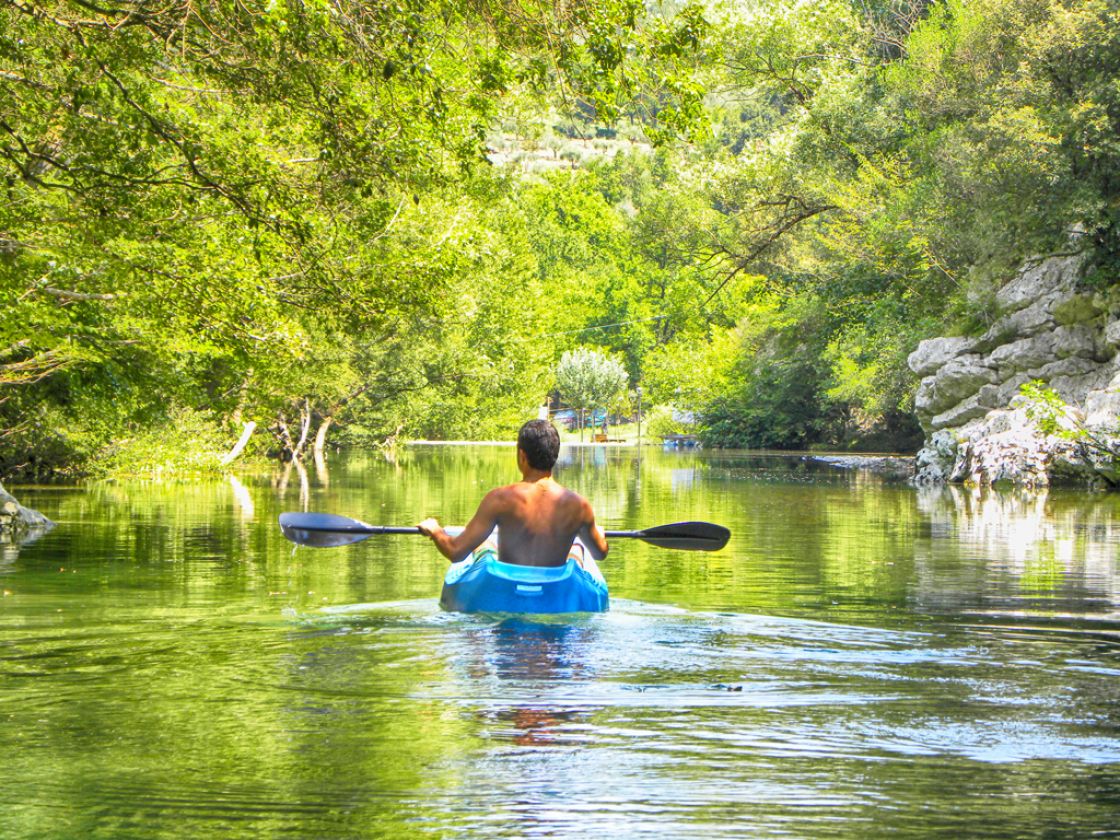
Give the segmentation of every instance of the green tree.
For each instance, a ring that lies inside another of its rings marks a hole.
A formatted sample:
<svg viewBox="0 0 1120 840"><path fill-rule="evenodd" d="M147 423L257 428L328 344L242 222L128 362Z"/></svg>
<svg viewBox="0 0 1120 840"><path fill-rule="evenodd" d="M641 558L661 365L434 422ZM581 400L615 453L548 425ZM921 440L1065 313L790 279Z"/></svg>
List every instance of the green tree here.
<svg viewBox="0 0 1120 840"><path fill-rule="evenodd" d="M684 130L700 94L686 83L704 31L698 7L686 6L674 17L648 14L637 3L451 2L358 3L351 0L216 3L161 8L132 0L107 6L55 1L32 4L0 2L0 288L0 421L5 443L0 469L39 471L97 461L98 454L149 427L173 424L186 412L211 418L227 435L249 417L275 432L274 448L296 454L310 429L362 417L367 429L398 429L404 407L436 412L447 391L473 381L472 394L506 396L528 369L496 362L511 333L490 316L510 275L496 276L508 247L472 250L469 244L511 234L512 227L475 226L461 208L504 204L502 181L487 173L485 140L503 102L540 100L559 86L571 110L583 103L608 119L632 97L651 96L664 103L664 127ZM460 337L470 353L438 354L432 343L437 335ZM466 314L445 324L440 320L448 300ZM467 276L482 264L485 282L469 288ZM413 398L427 389L436 394L418 406Z"/></svg>
<svg viewBox="0 0 1120 840"><path fill-rule="evenodd" d="M585 348L564 352L556 369L556 380L562 399L579 409L604 410L605 417L603 427L607 428L606 413L612 403L626 393L629 380L624 366L618 361L596 350Z"/></svg>

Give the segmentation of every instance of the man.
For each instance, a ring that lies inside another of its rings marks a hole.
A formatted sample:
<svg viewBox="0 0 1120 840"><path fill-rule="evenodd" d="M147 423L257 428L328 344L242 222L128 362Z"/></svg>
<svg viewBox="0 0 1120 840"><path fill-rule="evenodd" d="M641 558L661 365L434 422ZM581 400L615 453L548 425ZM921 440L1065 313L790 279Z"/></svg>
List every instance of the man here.
<svg viewBox="0 0 1120 840"><path fill-rule="evenodd" d="M518 434L517 461L523 478L520 482L495 489L485 496L473 518L457 536L448 535L433 517L419 523L420 532L431 538L440 552L452 562L463 560L488 537L496 525L499 529L499 560L506 563L530 566L562 566L567 560L575 539L579 537L596 562L608 554L608 546L602 530L596 525L593 509L588 501L576 493L563 487L552 478L552 470L557 459L560 444L558 431L547 420L532 420L523 425Z"/></svg>

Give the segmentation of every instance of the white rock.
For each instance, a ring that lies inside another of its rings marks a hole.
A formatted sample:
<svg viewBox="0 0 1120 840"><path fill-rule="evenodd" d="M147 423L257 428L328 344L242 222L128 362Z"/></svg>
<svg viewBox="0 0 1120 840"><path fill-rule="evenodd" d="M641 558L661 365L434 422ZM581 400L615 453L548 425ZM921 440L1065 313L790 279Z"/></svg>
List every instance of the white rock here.
<svg viewBox="0 0 1120 840"><path fill-rule="evenodd" d="M1078 254L1073 256L1051 257L1031 263L1001 288L996 295L997 304L1006 312L1016 312L1046 296L1052 296L1056 293L1073 294L1087 255Z"/></svg>
<svg viewBox="0 0 1120 840"><path fill-rule="evenodd" d="M1116 431L1120 426L1120 391L1099 389L1090 391L1085 397L1085 422L1086 426Z"/></svg>
<svg viewBox="0 0 1120 840"><path fill-rule="evenodd" d="M1017 373L1039 368L1055 359L1055 333L1047 332L1039 335L1021 339L996 347L989 355L990 361L997 367L1001 379L1005 380Z"/></svg>
<svg viewBox="0 0 1120 840"><path fill-rule="evenodd" d="M1104 340L1107 346L1114 351L1120 347L1120 320L1114 320L1107 323L1104 330L1103 335Z"/></svg>
<svg viewBox="0 0 1120 840"><path fill-rule="evenodd" d="M919 376L928 376L934 373L948 362L971 351L975 341L971 339L962 337L941 337L922 341L918 345L917 349L908 356L907 363L911 370Z"/></svg>
<svg viewBox="0 0 1120 840"><path fill-rule="evenodd" d="M929 422L930 428L936 430L959 427L971 420L986 416L991 408L980 403L980 395L977 394L954 406L947 411L932 417Z"/></svg>

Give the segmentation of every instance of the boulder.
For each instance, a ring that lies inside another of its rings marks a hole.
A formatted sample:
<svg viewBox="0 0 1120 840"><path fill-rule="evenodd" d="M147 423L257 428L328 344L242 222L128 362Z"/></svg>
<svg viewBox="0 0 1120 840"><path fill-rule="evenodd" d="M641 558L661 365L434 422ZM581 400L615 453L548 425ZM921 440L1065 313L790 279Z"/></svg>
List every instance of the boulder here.
<svg viewBox="0 0 1120 840"><path fill-rule="evenodd" d="M1047 332L1039 335L1023 338L998 346L990 352L989 359L996 365L1000 380L1005 380L1017 373L1038 369L1056 359L1055 336L1054 332Z"/></svg>
<svg viewBox="0 0 1120 840"><path fill-rule="evenodd" d="M960 403L953 406L946 411L931 418L928 425L935 430L960 427L971 420L986 416L992 407L981 402L981 394L977 393ZM993 386L984 386L988 388Z"/></svg>
<svg viewBox="0 0 1120 840"><path fill-rule="evenodd" d="M18 544L39 536L54 527L54 523L37 511L24 507L0 485L0 545Z"/></svg>
<svg viewBox="0 0 1120 840"><path fill-rule="evenodd" d="M922 423L928 423L930 416L942 413L963 402L978 392L981 387L999 381L997 372L984 357L974 354L970 354L947 361L934 376L924 379L915 398L915 408Z"/></svg>
<svg viewBox="0 0 1120 840"><path fill-rule="evenodd" d="M915 455L915 471L913 482L918 485L942 484L947 481L957 457L958 441L951 432L941 430L933 433L927 440L925 446Z"/></svg>
<svg viewBox="0 0 1120 840"><path fill-rule="evenodd" d="M1112 389L1097 389L1089 392L1086 396L1084 405L1085 423L1088 427L1100 429L1105 432L1110 429L1116 432L1120 432L1120 428L1117 424L1117 418L1120 418L1120 390Z"/></svg>
<svg viewBox="0 0 1120 840"><path fill-rule="evenodd" d="M1048 258L1028 262L1011 280L1002 286L996 295L997 304L1003 312L1010 313L1016 312L1045 298L1055 299L1069 297L1074 294L1086 260L1086 253L1072 255L1052 256Z"/></svg>
<svg viewBox="0 0 1120 840"><path fill-rule="evenodd" d="M909 355L907 361L908 365L913 372L922 377L928 376L933 374L948 362L971 351L975 341L971 339L960 337L943 337L921 341L916 350Z"/></svg>
<svg viewBox="0 0 1120 840"><path fill-rule="evenodd" d="M1103 331L1103 339L1107 348L1114 352L1120 349L1120 320L1115 320L1107 323Z"/></svg>
<svg viewBox="0 0 1120 840"><path fill-rule="evenodd" d="M1023 337L1030 337L1053 330L1058 326L1051 310L1058 299L1056 296L1046 296L1029 306L998 319L977 341L975 346L978 351L988 353L998 346Z"/></svg>
<svg viewBox="0 0 1120 840"><path fill-rule="evenodd" d="M971 482L979 484L1009 482L1028 487L1044 487L1057 476L1101 476L1111 484L1120 473L1120 457L1091 441L1116 441L1120 452L1120 296L1094 292L1079 286L1086 259L1083 255L1064 255L1034 261L1025 266L998 291L996 298L1001 316L979 337L943 337L922 341L908 359L908 365L921 379L914 398L915 411L927 434L926 444L916 457L914 483ZM1070 406L1069 417L1080 424L1081 440L1042 436L1021 395L1021 386L1038 379Z"/></svg>

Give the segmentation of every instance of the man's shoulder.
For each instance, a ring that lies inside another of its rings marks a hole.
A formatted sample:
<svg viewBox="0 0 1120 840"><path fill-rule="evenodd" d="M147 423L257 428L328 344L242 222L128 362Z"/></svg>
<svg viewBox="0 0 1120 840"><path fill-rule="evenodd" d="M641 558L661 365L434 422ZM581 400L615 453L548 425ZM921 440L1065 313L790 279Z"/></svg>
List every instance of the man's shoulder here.
<svg viewBox="0 0 1120 840"><path fill-rule="evenodd" d="M504 505L512 502L526 495L524 486L519 483L513 483L494 488L486 494L484 501L493 505Z"/></svg>

